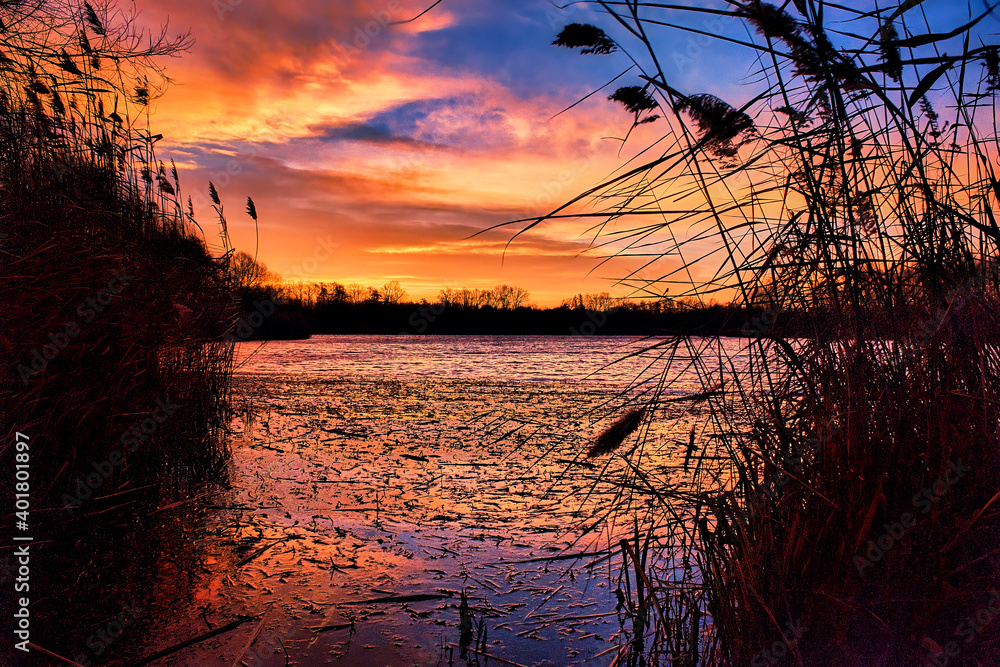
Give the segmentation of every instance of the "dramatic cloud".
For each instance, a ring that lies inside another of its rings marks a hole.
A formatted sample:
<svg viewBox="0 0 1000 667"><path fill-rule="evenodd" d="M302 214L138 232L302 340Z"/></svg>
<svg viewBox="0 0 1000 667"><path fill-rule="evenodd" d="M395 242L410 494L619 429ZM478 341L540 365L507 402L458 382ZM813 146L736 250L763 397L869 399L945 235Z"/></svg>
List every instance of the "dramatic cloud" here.
<svg viewBox="0 0 1000 667"><path fill-rule="evenodd" d="M150 27L170 20L170 32L191 29L198 42L190 54L165 64L176 85L154 105L154 126L167 137L160 145L160 157L175 159L202 221L211 221L205 191L211 179L228 205L229 226L239 247L255 247L254 225L240 213L246 195L254 196L260 216L260 257L274 270L296 279L381 283L395 277L416 297L433 297L443 285L489 286L499 281L523 285L542 303L556 303L571 292L603 290L641 263L626 262L589 273L608 249L592 249L583 224L549 223L507 245L521 224L477 235L498 223L542 215L600 180L626 161L619 139L629 131L630 117L598 94L567 114L558 113L619 74L628 64L613 58L584 58L549 44L563 24L594 19L590 12L577 8L561 12L544 0L449 0L416 21L398 24L419 14L428 4L408 0L269 3L229 0L197 2L166 0L144 8L143 19ZM320 239L335 238L336 256L307 277L291 275ZM659 138L651 125L632 137L637 148Z"/></svg>

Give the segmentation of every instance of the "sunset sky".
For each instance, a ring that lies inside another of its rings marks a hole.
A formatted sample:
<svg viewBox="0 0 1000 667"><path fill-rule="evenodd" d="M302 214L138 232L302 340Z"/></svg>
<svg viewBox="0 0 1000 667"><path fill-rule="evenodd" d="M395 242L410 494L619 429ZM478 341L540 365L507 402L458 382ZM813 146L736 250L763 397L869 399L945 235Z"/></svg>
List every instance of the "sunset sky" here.
<svg viewBox="0 0 1000 667"><path fill-rule="evenodd" d="M554 305L577 291L606 291L633 266L624 260L595 269L600 253L591 249L584 223L546 224L505 248L513 228L468 238L493 224L539 214L595 184L663 134L659 123L643 126L622 150L619 140L631 126L631 116L600 93L558 118L553 116L621 73L629 64L625 55L585 56L550 44L568 22L597 23L614 37L619 34L603 15L584 7L560 11L544 0L446 0L415 22L387 25L413 18L431 4L425 0L306 0L279 3L248 0L163 0L138 4L146 25L169 23L170 34L191 30L197 42L190 54L164 63L175 84L154 105L153 129L167 137L158 147L160 159L175 159L203 221L208 180L215 182L225 203L236 246L254 252L253 222L242 213L246 197L253 196L260 214L260 260L287 279L380 285L395 278L416 298L433 298L443 286L490 287L502 282L526 287L538 305ZM719 95L738 104L735 82L749 74L753 63L739 60L717 45L704 49L690 40L663 45L664 67L674 87ZM731 18L704 27L734 37L743 29ZM639 275L661 275L668 259ZM330 254L313 272L311 258ZM616 85L639 83L631 72ZM928 0L943 12L951 3Z"/></svg>

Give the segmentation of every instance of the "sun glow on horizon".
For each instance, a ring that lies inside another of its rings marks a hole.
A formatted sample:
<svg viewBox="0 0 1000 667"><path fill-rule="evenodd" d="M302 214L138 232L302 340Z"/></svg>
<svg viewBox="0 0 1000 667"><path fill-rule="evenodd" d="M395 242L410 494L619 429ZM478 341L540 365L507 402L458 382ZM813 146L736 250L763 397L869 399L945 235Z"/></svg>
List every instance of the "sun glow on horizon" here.
<svg viewBox="0 0 1000 667"><path fill-rule="evenodd" d="M175 159L200 221L214 219L205 193L211 180L229 207L251 195L261 215L258 225L238 214L226 215L237 248L260 247L259 258L275 272L317 282L365 282L374 285L399 276L410 276L417 293L429 286L514 284L527 288L541 305L556 305L574 293L612 291L623 296L632 290L615 283L644 265L648 258L623 258L601 265L621 244L595 248L592 220L553 220L514 238L523 223L486 231L503 223L543 216L625 166L631 157L663 136L659 125L633 128L627 145L631 118L600 94L561 114L620 71L612 59L585 59L549 44L560 26L583 17L573 10L561 20L548 4L531 0L485 6L460 2L434 9L417 22L393 25L427 8L419 2L395 2L382 13L354 0L339 1L335 9L314 0L293 5L237 6L221 15L206 6L167 0L143 15L152 26L170 17L171 26L191 26L198 43L190 54L166 64L176 84L155 104L153 124L166 137L159 145L160 158ZM336 250L311 273L297 270L313 253L318 238L335 238ZM653 279L676 268L677 258L667 258L645 272ZM568 212L594 211L591 204L581 203Z"/></svg>

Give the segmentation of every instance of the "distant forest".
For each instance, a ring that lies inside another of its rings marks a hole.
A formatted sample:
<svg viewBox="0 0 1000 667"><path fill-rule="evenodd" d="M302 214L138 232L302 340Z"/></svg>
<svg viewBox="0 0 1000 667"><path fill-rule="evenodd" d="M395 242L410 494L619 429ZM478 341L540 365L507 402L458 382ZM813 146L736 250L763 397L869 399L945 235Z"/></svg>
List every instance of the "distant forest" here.
<svg viewBox="0 0 1000 667"><path fill-rule="evenodd" d="M753 312L743 308L712 303L706 305L691 297L672 299L666 297L638 299L612 297L609 293L583 293L567 297L559 307L543 308L532 305L527 289L503 284L490 289L444 288L433 301L411 299L398 281L390 281L378 288L358 284L287 282L245 253L237 253L234 264L239 283L243 314L232 335L238 340L299 339L318 334L441 335L659 335L677 333L712 335L755 335L770 329L776 320L774 313L763 308Z"/></svg>

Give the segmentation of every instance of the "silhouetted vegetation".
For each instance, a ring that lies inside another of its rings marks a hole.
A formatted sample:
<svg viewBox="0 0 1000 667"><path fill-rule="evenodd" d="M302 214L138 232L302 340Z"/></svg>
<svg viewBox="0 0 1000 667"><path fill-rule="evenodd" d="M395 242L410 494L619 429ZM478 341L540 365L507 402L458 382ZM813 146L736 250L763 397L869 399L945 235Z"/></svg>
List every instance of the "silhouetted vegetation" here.
<svg viewBox="0 0 1000 667"><path fill-rule="evenodd" d="M505 285L490 289L445 288L434 302L398 301L405 292L394 280L389 289L331 283L261 284L242 291L243 314L239 322L245 322L266 303L274 303L275 313L260 326L247 328L253 334L241 340L294 339L314 334L323 335L366 334L459 335L662 335L681 332L696 335L746 335L759 310L719 305L704 305L694 299L672 300L634 300L611 297L608 293L580 294L565 300L558 308L542 308L529 304L530 294L522 288ZM262 276L269 274L265 267L257 266L255 273Z"/></svg>
<svg viewBox="0 0 1000 667"><path fill-rule="evenodd" d="M109 18L110 7L53 3L9 3L3 7L3 86L0 92L0 200L3 262L0 283L4 304L4 400L9 426L53 441L35 461L33 473L42 481L36 488L35 502L56 506L92 457L103 458L117 443L117 436L161 398L183 403L170 448L151 447L123 464L121 472L141 478L145 473L189 470L201 477L220 474L232 347L221 340L235 318L231 276L225 260L216 259L193 229L191 216L182 210L178 174L155 160L155 141L141 120L146 105L159 89L155 59L187 49L189 39L141 35L128 17Z"/></svg>
<svg viewBox="0 0 1000 667"><path fill-rule="evenodd" d="M787 662L805 665L992 664L1000 652L997 632L982 625L997 602L1000 480L1000 305L996 99L1000 76L985 3L971 3L963 25L937 25L921 3L846 3L798 0L792 3L732 2L716 8L645 3L600 3L633 40L608 46L604 32L570 25L555 42L596 54L628 53L639 83L620 88L609 96L635 115L632 129L652 121L663 133L633 164L547 216L513 222L526 231L549 220L575 217L570 206L590 197L602 210L589 216L613 220L605 237L624 256L646 257L649 247L666 248L678 267L649 288L683 288L683 294L736 293L735 305L759 311L739 352L721 342L676 335L650 342L648 354L659 362L635 386L655 378L661 388L654 397L642 391L599 443L599 451L627 457L633 473L622 478L623 511L656 507L621 545L622 579L636 582L619 600L634 622L616 665L740 665ZM662 46L715 38L697 26L702 17L722 17L737 28L716 43L744 54L752 70L737 107L711 94L674 88ZM683 479L660 477L660 461L645 461L641 421L663 418L665 405L681 400L676 383L694 373L704 386L685 398L702 420L690 432Z"/></svg>
<svg viewBox="0 0 1000 667"><path fill-rule="evenodd" d="M121 598L107 599L106 591L135 591L131 600L141 600L160 551L149 548L149 513L169 499L188 498L197 484L226 481L233 345L226 337L238 316L233 294L239 279L229 266L232 250L222 219L222 248L208 248L183 198L176 168L157 161L154 148L160 138L146 126L148 105L166 86L156 61L188 49L190 38L142 33L133 14L120 12L112 3L41 2L0 2L0 301L4 302L0 340L0 454L10 463L17 432L30 437L30 530L35 542L31 584L33 642L73 658L101 614L118 614ZM6 507L14 506L14 486L4 484ZM125 569L106 554L118 554L135 566Z"/></svg>

